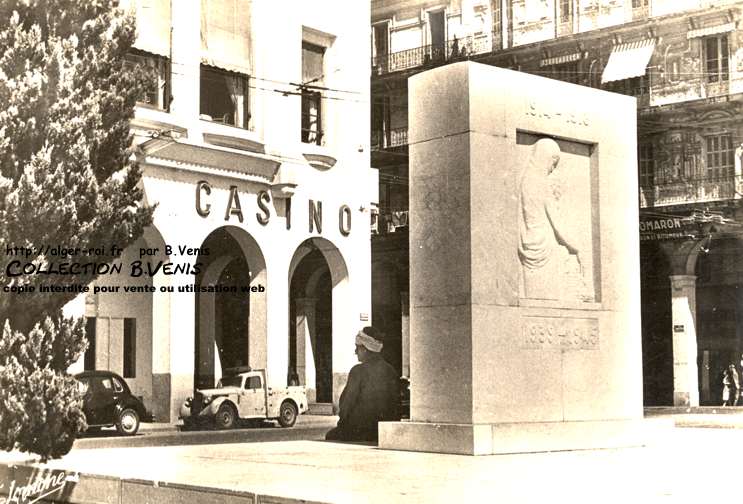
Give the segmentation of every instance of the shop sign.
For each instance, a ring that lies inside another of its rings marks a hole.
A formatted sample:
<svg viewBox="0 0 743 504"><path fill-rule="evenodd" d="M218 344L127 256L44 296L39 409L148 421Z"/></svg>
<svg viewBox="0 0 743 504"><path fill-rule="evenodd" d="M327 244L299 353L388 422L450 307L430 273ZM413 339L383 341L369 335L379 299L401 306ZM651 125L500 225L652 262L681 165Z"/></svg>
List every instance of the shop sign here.
<svg viewBox="0 0 743 504"><path fill-rule="evenodd" d="M639 224L640 236L641 241L656 241L683 238L693 235L692 230L687 228L679 217L667 217L665 218L659 217L650 219L641 219Z"/></svg>

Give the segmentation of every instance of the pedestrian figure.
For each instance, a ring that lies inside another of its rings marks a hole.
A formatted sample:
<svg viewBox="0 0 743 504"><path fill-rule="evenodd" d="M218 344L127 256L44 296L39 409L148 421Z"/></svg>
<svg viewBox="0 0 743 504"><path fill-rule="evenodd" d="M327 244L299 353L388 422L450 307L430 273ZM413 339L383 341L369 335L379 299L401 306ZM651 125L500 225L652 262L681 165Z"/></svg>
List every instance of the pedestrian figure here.
<svg viewBox="0 0 743 504"><path fill-rule="evenodd" d="M723 393L722 391L723 406L737 406L739 395L739 391L740 387L739 378L735 365L731 363L725 371L723 379Z"/></svg>
<svg viewBox="0 0 743 504"><path fill-rule="evenodd" d="M360 362L351 369L346 386L339 399L339 420L337 426L326 434L326 440L351 441L376 441L378 437L378 421L399 420L398 402L399 398L399 376L392 366L385 361L380 353L383 347L383 334L372 327L366 327L355 336L356 347L355 352Z"/></svg>
<svg viewBox="0 0 743 504"><path fill-rule="evenodd" d="M458 58L460 50L459 49L459 42L457 37L455 34L452 44L451 58L454 59Z"/></svg>

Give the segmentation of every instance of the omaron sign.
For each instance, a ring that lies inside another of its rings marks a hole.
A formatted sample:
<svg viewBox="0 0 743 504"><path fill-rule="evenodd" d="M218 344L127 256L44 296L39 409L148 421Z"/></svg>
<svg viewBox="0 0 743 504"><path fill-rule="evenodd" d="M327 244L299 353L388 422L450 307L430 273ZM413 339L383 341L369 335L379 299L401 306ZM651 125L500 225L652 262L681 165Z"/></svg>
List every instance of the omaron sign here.
<svg viewBox="0 0 743 504"><path fill-rule="evenodd" d="M676 217L669 217L665 218L658 217L654 218L641 218L639 224L641 241L666 240L690 237L691 230L687 228L680 218Z"/></svg>

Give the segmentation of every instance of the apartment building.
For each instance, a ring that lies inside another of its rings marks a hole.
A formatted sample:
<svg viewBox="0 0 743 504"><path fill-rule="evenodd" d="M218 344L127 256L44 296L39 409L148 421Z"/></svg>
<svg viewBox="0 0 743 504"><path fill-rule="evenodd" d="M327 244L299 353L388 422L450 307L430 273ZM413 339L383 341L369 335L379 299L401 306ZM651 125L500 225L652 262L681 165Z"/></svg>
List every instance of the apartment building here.
<svg viewBox="0 0 743 504"><path fill-rule="evenodd" d="M719 0L485 0L427 1L373 0L371 15L371 163L379 172L379 213L372 242L373 304L374 318L400 337L399 351L392 356L403 373L407 373L407 283L408 279L407 194L412 188L407 177L407 107L407 78L426 69L465 59L637 97L638 203L640 208L642 325L645 404L720 404L723 370L730 362L740 366L743 347L743 308L741 252L741 163L743 127L738 119L743 101L743 2Z"/></svg>

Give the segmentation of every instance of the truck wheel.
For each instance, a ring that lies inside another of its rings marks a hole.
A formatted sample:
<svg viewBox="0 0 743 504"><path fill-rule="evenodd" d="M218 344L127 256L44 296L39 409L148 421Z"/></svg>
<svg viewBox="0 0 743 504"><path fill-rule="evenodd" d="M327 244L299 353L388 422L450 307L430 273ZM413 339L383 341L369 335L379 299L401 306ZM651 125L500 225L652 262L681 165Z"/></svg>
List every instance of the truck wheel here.
<svg viewBox="0 0 743 504"><path fill-rule="evenodd" d="M235 409L231 405L227 404L222 404L219 409L215 417L215 424L216 428L221 429L232 429L236 426L237 416Z"/></svg>
<svg viewBox="0 0 743 504"><path fill-rule="evenodd" d="M289 401L286 401L281 404L279 412L280 414L278 421L281 426L286 428L291 427L295 424L297 417L298 412L296 406Z"/></svg>
<svg viewBox="0 0 743 504"><path fill-rule="evenodd" d="M140 422L139 416L135 410L131 408L125 408L119 415L116 424L116 428L120 435L131 436L135 435L138 430Z"/></svg>

